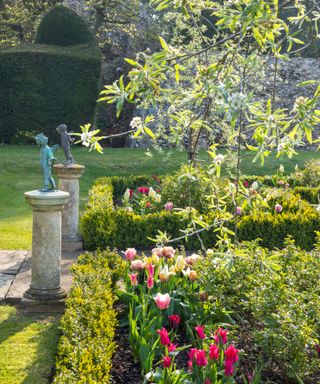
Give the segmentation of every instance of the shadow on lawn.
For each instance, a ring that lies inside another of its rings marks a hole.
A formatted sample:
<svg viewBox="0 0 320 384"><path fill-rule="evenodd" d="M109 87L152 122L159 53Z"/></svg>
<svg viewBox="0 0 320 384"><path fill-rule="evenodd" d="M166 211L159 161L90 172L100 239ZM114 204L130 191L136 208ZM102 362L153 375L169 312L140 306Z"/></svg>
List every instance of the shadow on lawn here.
<svg viewBox="0 0 320 384"><path fill-rule="evenodd" d="M51 382L55 356L59 339L58 326L58 316L53 317L43 314L24 315L12 312L8 318L0 322L0 349L5 341L21 332L26 332L28 341L22 339L21 343L17 341L17 345L12 344L9 348L24 349L27 355L28 349L23 346L23 341L27 343L33 343L32 352L33 358L25 367L22 362L21 367L16 367L17 371L12 373L12 378L16 375L25 377L20 381L16 381L17 384L46 384ZM10 360L8 358L8 367L2 366L1 368L9 373L11 368ZM34 334L30 336L31 328ZM15 361L15 366L17 365Z"/></svg>

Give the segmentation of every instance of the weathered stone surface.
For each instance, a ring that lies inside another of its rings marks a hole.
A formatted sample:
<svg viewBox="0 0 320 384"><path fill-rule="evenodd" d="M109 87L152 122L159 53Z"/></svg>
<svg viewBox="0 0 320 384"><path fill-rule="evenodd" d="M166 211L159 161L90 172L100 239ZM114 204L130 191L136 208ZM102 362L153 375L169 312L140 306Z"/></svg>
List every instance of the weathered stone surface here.
<svg viewBox="0 0 320 384"><path fill-rule="evenodd" d="M32 252L32 261L31 282L30 287L24 294L25 298L31 300L59 300L66 297L66 292L61 289L61 271L60 267L61 257L61 212L63 205L67 203L69 195L67 192L59 191L42 193L38 191L31 191L25 193L26 198L34 212L33 217Z"/></svg>
<svg viewBox="0 0 320 384"><path fill-rule="evenodd" d="M0 273L0 300L3 300L5 297L15 277L15 275L12 275Z"/></svg>
<svg viewBox="0 0 320 384"><path fill-rule="evenodd" d="M16 251L12 250L8 251L2 250L0 252L0 273L11 274L15 274L19 271L21 264L25 259L27 257L28 253L27 251Z"/></svg>
<svg viewBox="0 0 320 384"><path fill-rule="evenodd" d="M69 198L68 202L64 207L62 211L62 240L80 241L80 236L78 232L79 214L79 179L85 171L85 166L77 164L69 165L58 164L54 166L55 173L56 173L59 179L58 187L61 191L65 191L69 193Z"/></svg>

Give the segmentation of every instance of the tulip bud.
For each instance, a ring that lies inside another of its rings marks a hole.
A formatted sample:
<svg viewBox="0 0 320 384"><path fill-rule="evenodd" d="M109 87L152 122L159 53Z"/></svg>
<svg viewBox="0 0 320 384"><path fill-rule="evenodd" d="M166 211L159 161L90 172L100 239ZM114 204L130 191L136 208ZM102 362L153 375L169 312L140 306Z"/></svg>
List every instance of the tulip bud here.
<svg viewBox="0 0 320 384"><path fill-rule="evenodd" d="M175 271L179 272L183 270L184 269L186 264L185 260L183 256L179 255L177 258L175 265Z"/></svg>
<svg viewBox="0 0 320 384"><path fill-rule="evenodd" d="M205 301L207 300L209 296L207 292L206 291L202 291L199 293L199 297L201 301Z"/></svg>
<svg viewBox="0 0 320 384"><path fill-rule="evenodd" d="M125 193L124 194L124 201L127 202L129 200L130 196L130 190L131 189L127 188Z"/></svg>
<svg viewBox="0 0 320 384"><path fill-rule="evenodd" d="M280 204L276 204L275 207L275 211L278 213L282 212L283 209L281 205Z"/></svg>
<svg viewBox="0 0 320 384"><path fill-rule="evenodd" d="M284 173L285 170L283 165L281 164L280 163L279 171L280 173Z"/></svg>

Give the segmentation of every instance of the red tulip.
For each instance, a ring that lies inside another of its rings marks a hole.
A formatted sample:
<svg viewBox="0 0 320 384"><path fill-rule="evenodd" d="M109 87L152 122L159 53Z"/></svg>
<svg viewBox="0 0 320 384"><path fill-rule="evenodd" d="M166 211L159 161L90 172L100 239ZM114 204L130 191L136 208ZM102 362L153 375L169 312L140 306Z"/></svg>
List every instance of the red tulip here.
<svg viewBox="0 0 320 384"><path fill-rule="evenodd" d="M181 321L181 319L179 315L177 315L173 314L173 315L168 316L169 322L169 324L171 328L175 328L178 327Z"/></svg>
<svg viewBox="0 0 320 384"><path fill-rule="evenodd" d="M236 349L233 345L229 345L224 352L226 359L226 361L229 361L233 363L237 362L239 359L239 353L238 349Z"/></svg>
<svg viewBox="0 0 320 384"><path fill-rule="evenodd" d="M217 346L213 344L214 345L210 345L209 354L210 359L215 360L219 360L219 354L220 350L219 350L218 346Z"/></svg>
<svg viewBox="0 0 320 384"><path fill-rule="evenodd" d="M171 343L168 347L168 352L172 352L176 350L177 346L177 344Z"/></svg>
<svg viewBox="0 0 320 384"><path fill-rule="evenodd" d="M206 337L205 333L204 332L204 326L196 326L195 329L199 338L201 339L205 339Z"/></svg>
<svg viewBox="0 0 320 384"><path fill-rule="evenodd" d="M227 342L227 336L228 330L225 330L219 327L215 332L214 339L219 345L220 341L224 346Z"/></svg>
<svg viewBox="0 0 320 384"><path fill-rule="evenodd" d="M171 358L168 356L164 356L163 360L163 364L164 368L166 368L170 367L171 363Z"/></svg>
<svg viewBox="0 0 320 384"><path fill-rule="evenodd" d="M188 356L191 361L192 361L197 351L197 348L191 348L188 353Z"/></svg>
<svg viewBox="0 0 320 384"><path fill-rule="evenodd" d="M232 363L228 361L225 361L225 370L224 372L226 376L233 376L234 372L234 367Z"/></svg>
<svg viewBox="0 0 320 384"><path fill-rule="evenodd" d="M196 361L196 365L201 366L205 366L209 363L208 362L206 358L206 355L204 350L198 350L195 355Z"/></svg>
<svg viewBox="0 0 320 384"><path fill-rule="evenodd" d="M158 330L157 329L157 334L158 333L160 337L160 341L162 345L170 345L171 342L167 331L165 328L163 328Z"/></svg>

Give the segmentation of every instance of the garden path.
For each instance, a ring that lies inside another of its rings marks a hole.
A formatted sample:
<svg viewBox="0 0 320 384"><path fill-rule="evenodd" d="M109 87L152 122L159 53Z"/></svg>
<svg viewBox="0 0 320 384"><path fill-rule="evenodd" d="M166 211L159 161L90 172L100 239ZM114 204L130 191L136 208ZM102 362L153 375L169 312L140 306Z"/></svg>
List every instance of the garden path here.
<svg viewBox="0 0 320 384"><path fill-rule="evenodd" d="M6 303L19 304L22 298L23 293L28 289L31 279L31 251L7 250L0 250L0 304ZM62 252L61 269L62 286L69 292L71 287L72 279L70 268L82 251L80 250L65 250Z"/></svg>

